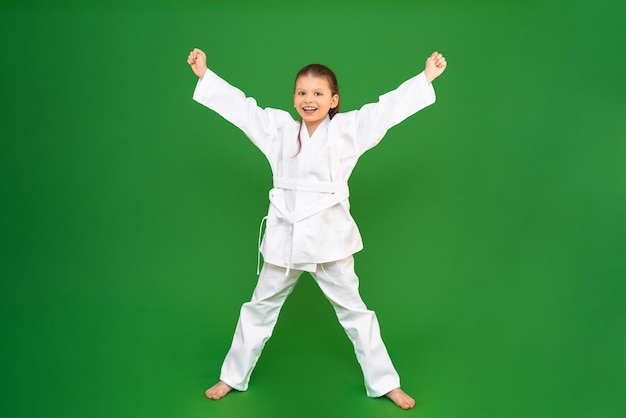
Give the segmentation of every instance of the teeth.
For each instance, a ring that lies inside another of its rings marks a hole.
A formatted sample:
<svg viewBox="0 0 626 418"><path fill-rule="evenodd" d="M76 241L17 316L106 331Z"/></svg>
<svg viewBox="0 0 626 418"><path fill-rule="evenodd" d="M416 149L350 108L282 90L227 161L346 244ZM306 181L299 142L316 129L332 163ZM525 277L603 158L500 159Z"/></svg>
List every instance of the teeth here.
<svg viewBox="0 0 626 418"><path fill-rule="evenodd" d="M313 111L317 109L313 107L312 107L304 107L303 109L306 111Z"/></svg>

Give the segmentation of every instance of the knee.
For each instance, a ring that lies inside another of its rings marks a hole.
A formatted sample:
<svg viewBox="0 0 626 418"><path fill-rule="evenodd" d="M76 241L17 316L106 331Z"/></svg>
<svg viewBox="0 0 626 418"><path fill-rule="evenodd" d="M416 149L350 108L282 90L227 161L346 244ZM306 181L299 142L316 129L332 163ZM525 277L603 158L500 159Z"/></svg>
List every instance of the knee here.
<svg viewBox="0 0 626 418"><path fill-rule="evenodd" d="M341 321L354 321L360 323L369 323L377 321L376 313L373 311L368 309L364 306L351 307L343 306L335 306L335 310L338 318Z"/></svg>
<svg viewBox="0 0 626 418"><path fill-rule="evenodd" d="M240 316L245 317L251 317L260 318L268 316L280 310L281 305L268 302L267 300L254 300L244 303L241 307L240 312Z"/></svg>

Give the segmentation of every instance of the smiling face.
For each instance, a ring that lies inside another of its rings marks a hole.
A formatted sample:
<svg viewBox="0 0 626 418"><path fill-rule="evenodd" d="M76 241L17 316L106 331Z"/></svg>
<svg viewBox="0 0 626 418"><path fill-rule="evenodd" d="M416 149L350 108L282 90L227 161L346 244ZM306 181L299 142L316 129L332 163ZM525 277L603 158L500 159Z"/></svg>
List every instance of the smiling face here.
<svg viewBox="0 0 626 418"><path fill-rule="evenodd" d="M329 84L326 78L306 74L298 77L295 84L294 105L303 121L306 125L309 131L314 131L326 117L330 109L334 109L339 104L339 95L331 91Z"/></svg>

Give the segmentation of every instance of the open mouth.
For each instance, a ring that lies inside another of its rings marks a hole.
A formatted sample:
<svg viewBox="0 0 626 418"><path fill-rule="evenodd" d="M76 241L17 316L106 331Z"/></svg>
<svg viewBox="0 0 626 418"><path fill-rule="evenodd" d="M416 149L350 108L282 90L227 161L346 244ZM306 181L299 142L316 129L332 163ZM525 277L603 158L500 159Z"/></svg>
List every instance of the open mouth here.
<svg viewBox="0 0 626 418"><path fill-rule="evenodd" d="M305 113L312 113L316 111L318 109L314 107L307 106L302 108Z"/></svg>

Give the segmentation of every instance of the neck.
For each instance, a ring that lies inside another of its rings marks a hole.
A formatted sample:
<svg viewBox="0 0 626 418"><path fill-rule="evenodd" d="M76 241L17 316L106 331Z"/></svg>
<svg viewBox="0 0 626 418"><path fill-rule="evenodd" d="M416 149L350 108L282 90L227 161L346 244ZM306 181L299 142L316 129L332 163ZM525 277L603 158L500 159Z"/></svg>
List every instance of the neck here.
<svg viewBox="0 0 626 418"><path fill-rule="evenodd" d="M315 131L324 120L322 120L317 122L311 123L305 122L306 127L310 138L311 138Z"/></svg>

